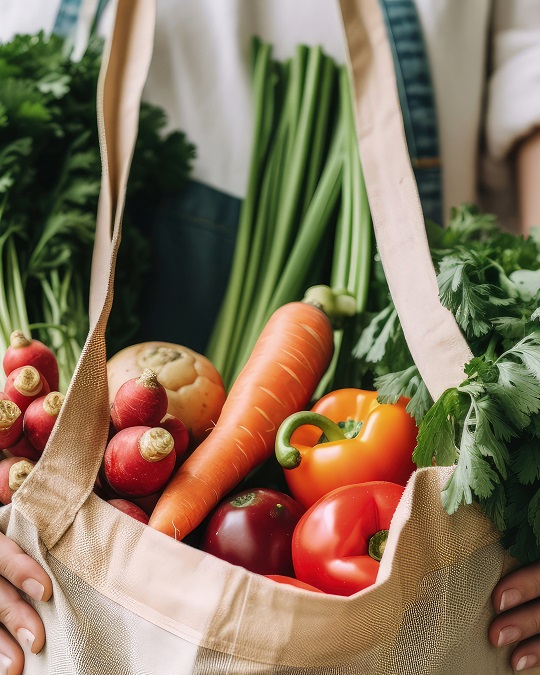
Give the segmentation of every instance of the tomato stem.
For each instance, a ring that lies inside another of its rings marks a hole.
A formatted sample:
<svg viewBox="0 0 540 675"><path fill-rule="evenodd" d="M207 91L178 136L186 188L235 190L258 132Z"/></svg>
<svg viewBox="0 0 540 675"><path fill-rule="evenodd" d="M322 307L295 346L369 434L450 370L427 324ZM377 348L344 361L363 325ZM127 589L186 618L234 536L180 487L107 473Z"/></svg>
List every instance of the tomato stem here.
<svg viewBox="0 0 540 675"><path fill-rule="evenodd" d="M275 448L276 457L280 465L286 469L293 469L299 466L302 460L301 454L296 448L291 445L291 436L296 429L304 425L312 425L318 427L324 434L328 441L341 441L347 438L340 426L328 418L318 413L311 411L301 411L289 416L280 426L276 437Z"/></svg>
<svg viewBox="0 0 540 675"><path fill-rule="evenodd" d="M381 530L377 532L370 538L368 546L368 553L370 557L379 562L381 561L386 545L388 537L389 531L387 530Z"/></svg>

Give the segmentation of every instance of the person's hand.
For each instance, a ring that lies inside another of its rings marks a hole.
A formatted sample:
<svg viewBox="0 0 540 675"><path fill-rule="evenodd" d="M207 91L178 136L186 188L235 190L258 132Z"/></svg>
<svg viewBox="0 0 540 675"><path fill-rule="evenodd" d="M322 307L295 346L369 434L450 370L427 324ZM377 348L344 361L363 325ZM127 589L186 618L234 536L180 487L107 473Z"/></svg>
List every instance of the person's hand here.
<svg viewBox="0 0 540 675"><path fill-rule="evenodd" d="M495 646L502 646L510 644L516 645L511 657L511 664L515 671L522 671L540 664L540 561L519 569L503 577L494 589L492 596L493 607L498 614L492 622L489 628L489 640Z"/></svg>
<svg viewBox="0 0 540 675"><path fill-rule="evenodd" d="M22 647L36 653L43 648L45 641L45 632L41 619L33 608L22 598L17 589L37 600L47 601L52 596L52 584L50 578L40 565L22 551L17 544L0 532L0 625L0 675L21 675L24 664L24 655Z"/></svg>

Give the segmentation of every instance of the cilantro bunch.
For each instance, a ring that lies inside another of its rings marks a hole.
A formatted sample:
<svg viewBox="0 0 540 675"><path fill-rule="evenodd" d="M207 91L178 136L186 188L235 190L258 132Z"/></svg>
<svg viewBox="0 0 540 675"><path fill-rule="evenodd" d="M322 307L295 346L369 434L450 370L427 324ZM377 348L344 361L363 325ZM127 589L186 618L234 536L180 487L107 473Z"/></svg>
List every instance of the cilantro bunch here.
<svg viewBox="0 0 540 675"><path fill-rule="evenodd" d="M9 42L0 45L0 354L5 351L12 331L18 329L47 343L57 354L61 371L61 388L66 389L87 334L90 268L101 174L96 114L96 91L103 44L101 40L92 39L81 59L73 60L62 37L39 35L19 35ZM116 350L124 346L137 329L136 304L148 267L148 244L144 230L130 222L133 213L149 212L154 201L161 195L181 188L189 172L194 150L181 132L163 134L167 122L164 111L144 103L141 108L139 134L129 183L123 241L118 261L115 305L110 324L110 340Z"/></svg>
<svg viewBox="0 0 540 675"><path fill-rule="evenodd" d="M409 411L419 422L418 442L413 458L418 466L455 465L455 469L442 494L444 508L451 514L462 504L479 503L501 531L503 543L509 552L523 563L540 559L540 309L540 244L536 232L527 239L500 230L493 217L469 205L453 210L450 226L445 230L428 225L428 234L438 282L441 303L451 311L471 347L474 357L465 367L465 379L458 387L448 389L434 404L410 355L392 302L371 318L353 354L362 364L364 374L371 373L382 402L394 402L401 396L410 397Z"/></svg>

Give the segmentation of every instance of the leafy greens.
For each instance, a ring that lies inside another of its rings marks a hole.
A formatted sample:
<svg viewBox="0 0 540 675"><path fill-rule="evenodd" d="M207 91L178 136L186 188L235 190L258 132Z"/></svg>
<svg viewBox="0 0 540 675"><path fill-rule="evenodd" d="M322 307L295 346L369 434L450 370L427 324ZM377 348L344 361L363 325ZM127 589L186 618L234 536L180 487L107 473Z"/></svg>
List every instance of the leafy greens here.
<svg viewBox="0 0 540 675"><path fill-rule="evenodd" d="M382 402L394 402L401 396L411 397L408 410L420 424L414 459L418 466L455 465L455 469L442 494L444 508L451 514L462 504L479 503L501 531L504 545L513 556L524 562L540 559L540 310L540 245L535 233L527 239L499 230L493 217L470 205L454 209L449 227L445 230L428 224L428 233L442 304L452 312L475 356L465 367L464 380L457 388L448 389L434 404L409 353L392 301L371 318L353 354L360 361L364 375L371 373Z"/></svg>
<svg viewBox="0 0 540 675"><path fill-rule="evenodd" d="M62 37L40 33L34 35L19 35L0 46L0 354L6 350L12 330L20 329L28 336L34 333L57 352L61 373L61 388L66 389L88 331L88 302L90 267L101 172L96 116L96 92L103 42L93 38L81 59L73 60ZM118 260L115 307L109 325L109 339L114 351L126 345L138 326L134 307L148 268L147 253L148 247L143 228L136 228L129 219L142 203L148 208L161 195L181 188L189 173L194 149L181 132L163 133L167 121L164 111L143 102L140 113L139 133L129 182L123 242Z"/></svg>

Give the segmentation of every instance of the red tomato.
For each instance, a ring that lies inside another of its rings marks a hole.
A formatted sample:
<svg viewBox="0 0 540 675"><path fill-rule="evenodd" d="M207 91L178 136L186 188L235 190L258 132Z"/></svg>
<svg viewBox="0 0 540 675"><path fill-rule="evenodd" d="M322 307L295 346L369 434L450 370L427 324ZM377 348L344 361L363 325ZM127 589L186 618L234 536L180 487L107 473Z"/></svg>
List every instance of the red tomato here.
<svg viewBox="0 0 540 675"><path fill-rule="evenodd" d="M231 563L263 575L277 575L294 576L291 550L293 530L304 512L303 507L286 494L267 488L257 488L243 491L223 501L212 514L203 536L202 549L207 552Z"/></svg>
<svg viewBox="0 0 540 675"><path fill-rule="evenodd" d="M392 518L404 491L403 486L387 482L375 481L338 488L328 493L312 506L299 521L294 533L292 546L295 575L298 579L328 593L349 596L375 583Z"/></svg>

